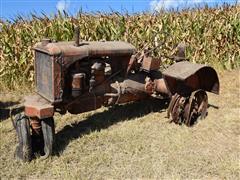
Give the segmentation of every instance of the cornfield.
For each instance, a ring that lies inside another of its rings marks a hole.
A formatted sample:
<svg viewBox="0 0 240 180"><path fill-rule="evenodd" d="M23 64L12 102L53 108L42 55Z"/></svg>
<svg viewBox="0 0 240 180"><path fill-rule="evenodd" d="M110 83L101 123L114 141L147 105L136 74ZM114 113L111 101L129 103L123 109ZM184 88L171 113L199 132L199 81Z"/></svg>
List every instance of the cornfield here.
<svg viewBox="0 0 240 180"><path fill-rule="evenodd" d="M82 40L92 41L103 40L123 40L131 43L140 49L147 44L149 47L153 47L156 39L159 41L166 41L164 47L156 50L155 55L157 56L170 54L172 50L179 42L183 42L187 44L187 57L194 62L208 64L213 66L218 69L231 69L240 67L240 6L225 6L221 8L212 9L205 7L204 9L186 10L179 12L172 12L152 14L151 13L127 14L121 14L116 12L108 13L100 13L90 14L80 12L74 17L65 12L56 14L50 17L44 14L38 16L31 14L28 19L18 16L11 22L0 20L0 88L14 89L20 85L25 85L32 87L34 80L33 54L32 49L33 45L44 37L48 37L57 41L67 40L71 40L73 36L73 30L75 26L80 26L80 36ZM168 60L164 63L170 63Z"/></svg>

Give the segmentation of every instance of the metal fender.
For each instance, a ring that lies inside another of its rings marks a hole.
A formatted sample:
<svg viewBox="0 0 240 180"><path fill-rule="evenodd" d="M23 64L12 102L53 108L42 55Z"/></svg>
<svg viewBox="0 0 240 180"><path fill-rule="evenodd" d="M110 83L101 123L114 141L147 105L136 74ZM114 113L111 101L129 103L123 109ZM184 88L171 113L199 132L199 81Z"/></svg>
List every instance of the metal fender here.
<svg viewBox="0 0 240 180"><path fill-rule="evenodd" d="M176 93L178 93L184 95L188 95L192 92L198 89L200 89L217 94L219 94L219 81L218 76L216 72L212 67L201 64L197 64L186 61L181 61L183 62L179 62L172 65L163 72L163 77L167 87L169 91L170 91L172 95Z"/></svg>

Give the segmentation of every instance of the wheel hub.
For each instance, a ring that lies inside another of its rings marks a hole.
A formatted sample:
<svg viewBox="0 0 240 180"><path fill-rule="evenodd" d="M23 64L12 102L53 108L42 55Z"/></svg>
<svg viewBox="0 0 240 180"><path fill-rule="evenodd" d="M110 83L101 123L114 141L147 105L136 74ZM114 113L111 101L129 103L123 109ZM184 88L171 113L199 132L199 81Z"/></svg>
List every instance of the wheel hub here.
<svg viewBox="0 0 240 180"><path fill-rule="evenodd" d="M182 96L176 93L172 98L169 105L168 110L168 117L170 118L171 115L171 122L175 122L176 124L180 124L184 123L188 126L192 126L195 122L196 123L199 117L202 119L206 117L207 113L208 102L208 98L206 92L202 90L199 90L192 92L191 96Z"/></svg>

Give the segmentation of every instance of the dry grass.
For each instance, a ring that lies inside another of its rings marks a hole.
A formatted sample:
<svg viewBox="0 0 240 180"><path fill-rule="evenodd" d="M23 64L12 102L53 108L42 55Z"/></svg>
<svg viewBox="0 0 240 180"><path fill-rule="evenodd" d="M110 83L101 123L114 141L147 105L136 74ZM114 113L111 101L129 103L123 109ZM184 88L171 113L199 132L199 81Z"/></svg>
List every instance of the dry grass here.
<svg viewBox="0 0 240 180"><path fill-rule="evenodd" d="M239 137L240 97L240 70L228 72L220 73L221 91L220 96L209 94L209 100L210 104L208 117L191 128L168 123L168 119L166 119L165 104L158 101L143 103L135 103L108 109L102 108L96 111L75 116L68 114L64 116L55 116L57 133L56 137L57 141L53 157L44 161L37 159L29 163L25 163L17 162L13 157L14 150L17 142L16 135L9 118L0 122L1 129L0 148L0 178L54 179L71 179L75 178L84 179L123 179L130 178L132 179L141 178L190 179L239 179L240 167L239 163L240 141ZM1 95L2 102L9 101L18 101L20 96L9 95L8 97Z"/></svg>

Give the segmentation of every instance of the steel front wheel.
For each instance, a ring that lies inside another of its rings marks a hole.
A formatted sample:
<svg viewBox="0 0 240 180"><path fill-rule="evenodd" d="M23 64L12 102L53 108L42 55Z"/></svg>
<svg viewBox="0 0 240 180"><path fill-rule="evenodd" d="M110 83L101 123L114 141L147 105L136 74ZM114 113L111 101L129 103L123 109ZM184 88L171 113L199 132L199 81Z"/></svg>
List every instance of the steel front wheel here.
<svg viewBox="0 0 240 180"><path fill-rule="evenodd" d="M44 159L48 158L52 154L54 139L54 121L53 117L48 118L40 120L41 119L31 118L29 119L28 117L22 114L18 114L15 119L13 123L15 124L13 124L16 129L19 142L15 152L15 157L25 162L30 161L33 157L33 156L38 154L40 155L42 159Z"/></svg>
<svg viewBox="0 0 240 180"><path fill-rule="evenodd" d="M48 158L52 154L54 139L55 130L54 125L54 120L51 116L51 118L48 118L41 120L42 132L44 144L44 155L41 157L44 159Z"/></svg>
<svg viewBox="0 0 240 180"><path fill-rule="evenodd" d="M16 158L21 160L25 162L30 161L32 157L32 146L30 129L30 125L29 120L26 116L22 114L18 114L15 119L14 124L16 128L18 138L19 142L19 143L17 147L15 152L15 156Z"/></svg>

